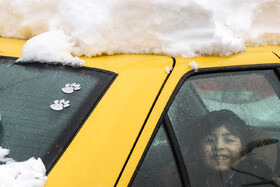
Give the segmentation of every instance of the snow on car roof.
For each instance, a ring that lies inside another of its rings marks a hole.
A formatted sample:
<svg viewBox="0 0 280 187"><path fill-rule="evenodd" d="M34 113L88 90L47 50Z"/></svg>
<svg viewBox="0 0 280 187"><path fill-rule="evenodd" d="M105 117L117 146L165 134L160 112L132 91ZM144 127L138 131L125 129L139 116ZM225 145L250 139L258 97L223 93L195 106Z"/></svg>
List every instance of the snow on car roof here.
<svg viewBox="0 0 280 187"><path fill-rule="evenodd" d="M2 0L0 19L0 36L29 39L37 35L37 39L32 39L24 46L22 61L39 60L52 62L55 60L67 65L80 65L84 62L73 56L95 56L106 54L110 55L123 53L152 54L161 54L171 56L189 57L210 55L227 56L244 51L245 45L278 45L280 41L280 19L280 4L278 0L253 0L249 1L235 0L224 1L220 0L213 1L201 0L195 1L189 0L185 1L177 0L152 1L144 0L139 1L125 0L118 1L112 0L100 1L82 0L84 2L60 0L30 0L16 1ZM54 50L49 50L56 45L61 47ZM39 35L45 32L51 32L43 35ZM48 53L41 52L47 49Z"/></svg>

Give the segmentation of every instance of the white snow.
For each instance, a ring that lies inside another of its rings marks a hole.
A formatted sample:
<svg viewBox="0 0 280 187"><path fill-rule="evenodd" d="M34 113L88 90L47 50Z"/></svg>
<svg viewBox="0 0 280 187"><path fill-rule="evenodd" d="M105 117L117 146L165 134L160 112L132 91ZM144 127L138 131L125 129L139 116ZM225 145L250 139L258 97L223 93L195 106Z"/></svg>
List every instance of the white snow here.
<svg viewBox="0 0 280 187"><path fill-rule="evenodd" d="M0 186L3 187L43 187L46 182L47 179L46 174L46 170L44 165L40 158L36 159L35 158L31 158L26 161L22 162L16 162L12 159L11 158L7 158L5 157L9 154L9 150L1 148L0 146L0 161L5 162L6 162L6 164L0 165Z"/></svg>
<svg viewBox="0 0 280 187"><path fill-rule="evenodd" d="M194 61L193 61L189 63L189 65L191 68L192 69L196 72L198 71L199 65Z"/></svg>
<svg viewBox="0 0 280 187"><path fill-rule="evenodd" d="M214 12L214 18L216 22L223 23L227 27L238 37L242 38L245 42L246 46L273 45L280 45L280 28L279 26L280 22L279 18L280 14L280 0L245 0L247 1L239 0L217 0L213 1L203 0L199 0L198 3L208 9L212 12Z"/></svg>
<svg viewBox="0 0 280 187"><path fill-rule="evenodd" d="M171 70L172 72L173 67L171 66L169 67L168 65L165 69L165 72L168 74L170 74Z"/></svg>
<svg viewBox="0 0 280 187"><path fill-rule="evenodd" d="M74 57L71 55L71 51L73 48L74 43L70 41L70 37L64 34L63 31L59 30L54 30L39 35L34 37L27 41L22 50L22 57L17 60L16 62L32 62L37 61L48 63L61 63L65 65L78 66L82 66L84 62L85 61L78 58L79 57Z"/></svg>
<svg viewBox="0 0 280 187"><path fill-rule="evenodd" d="M213 1L205 0L137 0L106 0L102 1L94 0L83 0L79 1L71 0L0 0L0 36L7 37L23 38L27 39L39 35L36 39L30 40L24 47L22 61L27 60L57 61L64 64L81 65L83 61L70 56L95 56L105 54L109 55L123 53L161 54L175 56L189 57L211 55L227 56L244 51L245 45L266 45L271 44L280 45L280 0L217 0Z"/></svg>

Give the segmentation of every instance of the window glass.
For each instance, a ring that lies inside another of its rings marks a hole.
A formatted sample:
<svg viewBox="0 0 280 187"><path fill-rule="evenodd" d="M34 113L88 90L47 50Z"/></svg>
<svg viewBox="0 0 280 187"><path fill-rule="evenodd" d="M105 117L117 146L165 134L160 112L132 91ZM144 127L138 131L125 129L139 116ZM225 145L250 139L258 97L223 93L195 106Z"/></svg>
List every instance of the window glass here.
<svg viewBox="0 0 280 187"><path fill-rule="evenodd" d="M136 177L133 182L133 186L167 186L165 187L174 186L181 186L181 182L179 174L170 144L165 131L162 125L152 143L152 144L138 172L136 172Z"/></svg>
<svg viewBox="0 0 280 187"><path fill-rule="evenodd" d="M41 157L48 170L75 134L91 110L114 78L114 74L96 69L84 68L75 68L63 66L40 64L14 64L14 59L9 59L5 58L0 60L0 109L1 121L0 130L1 138L0 143L1 147L9 149L10 151L9 157L21 162L31 157Z"/></svg>
<svg viewBox="0 0 280 187"><path fill-rule="evenodd" d="M180 89L168 111L169 117L176 134L182 153L189 177L192 186L236 186L249 185L253 186L260 185L271 186L276 185L279 175L279 165L278 140L280 137L280 105L279 94L280 88L278 79L273 70L265 70L263 71L251 71L220 73L194 76L186 80Z"/></svg>

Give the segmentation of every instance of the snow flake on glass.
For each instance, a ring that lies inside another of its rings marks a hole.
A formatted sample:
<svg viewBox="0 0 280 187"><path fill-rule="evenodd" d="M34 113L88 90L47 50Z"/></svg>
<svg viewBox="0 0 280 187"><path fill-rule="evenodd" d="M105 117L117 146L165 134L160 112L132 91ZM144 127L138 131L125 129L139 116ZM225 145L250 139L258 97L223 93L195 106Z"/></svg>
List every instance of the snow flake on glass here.
<svg viewBox="0 0 280 187"><path fill-rule="evenodd" d="M63 99L59 100L55 100L53 104L50 105L50 107L52 110L59 111L64 110L62 109L66 108L70 106L70 101L64 100L66 99Z"/></svg>
<svg viewBox="0 0 280 187"><path fill-rule="evenodd" d="M76 83L71 83L73 84L68 83L64 85L66 86L61 89L64 93L70 94L74 92L75 91L77 91L81 89L81 85Z"/></svg>

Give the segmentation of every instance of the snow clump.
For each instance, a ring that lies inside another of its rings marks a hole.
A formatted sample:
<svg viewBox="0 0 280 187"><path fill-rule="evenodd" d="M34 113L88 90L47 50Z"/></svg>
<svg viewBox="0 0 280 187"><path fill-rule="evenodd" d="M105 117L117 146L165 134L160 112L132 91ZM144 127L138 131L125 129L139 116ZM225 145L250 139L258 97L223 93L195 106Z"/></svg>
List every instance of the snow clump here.
<svg viewBox="0 0 280 187"><path fill-rule="evenodd" d="M9 154L9 150L1 148L0 146L0 161L2 162L6 162L6 164L0 165L0 186L3 187L43 187L46 182L47 179L46 174L46 170L44 165L40 158L36 159L32 157L28 160L23 162L15 162L12 158L7 158L5 157Z"/></svg>
<svg viewBox="0 0 280 187"><path fill-rule="evenodd" d="M193 71L194 70L196 73L198 71L198 67L199 67L197 63L194 61L193 61L189 63L189 65Z"/></svg>
<svg viewBox="0 0 280 187"><path fill-rule="evenodd" d="M22 57L17 60L16 62L37 62L50 63L48 62L55 63L60 63L64 65L78 66L82 66L84 62L85 61L78 58L79 57L74 57L71 55L71 51L74 44L70 42L70 37L64 34L63 31L59 30L54 30L39 35L34 37L27 41L22 50Z"/></svg>

